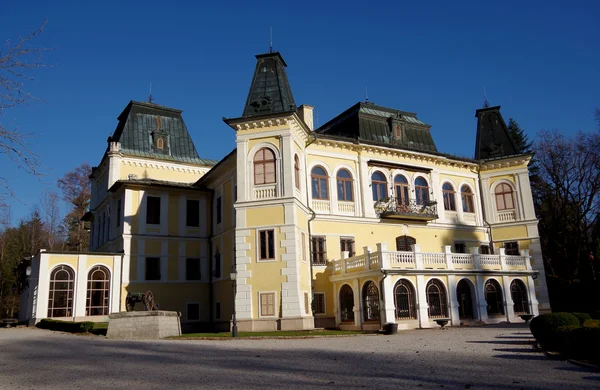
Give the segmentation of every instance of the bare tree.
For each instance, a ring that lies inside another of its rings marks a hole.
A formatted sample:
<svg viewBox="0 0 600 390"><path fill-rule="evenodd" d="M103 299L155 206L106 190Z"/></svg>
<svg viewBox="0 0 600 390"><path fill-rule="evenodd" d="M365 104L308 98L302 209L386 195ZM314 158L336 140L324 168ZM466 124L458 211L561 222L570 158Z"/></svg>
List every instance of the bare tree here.
<svg viewBox="0 0 600 390"><path fill-rule="evenodd" d="M42 60L44 52L51 49L33 46L32 41L41 34L46 26L47 22L24 37L19 37L15 41L7 40L0 50L0 158L7 160L29 174L40 176L41 164L37 156L28 146L28 140L32 137L32 133L24 133L12 122L8 124L3 121L5 110L27 103L33 100L42 101L25 90L25 84L34 79L30 74L32 70L48 66ZM15 196L6 178L0 171L0 204L4 204L5 198Z"/></svg>
<svg viewBox="0 0 600 390"><path fill-rule="evenodd" d="M50 250L55 250L57 245L59 244L59 238L60 234L59 230L61 222L60 211L60 200L59 195L55 192L46 191L40 200L42 217L46 231L46 238L49 251Z"/></svg>
<svg viewBox="0 0 600 390"><path fill-rule="evenodd" d="M598 109L595 109L595 117L598 124L599 130L600 128L600 108L596 108Z"/></svg>
<svg viewBox="0 0 600 390"><path fill-rule="evenodd" d="M81 220L87 211L90 203L91 191L89 177L91 173L91 168L89 164L85 163L73 170L69 172L62 178L58 180L58 186L62 191L64 200L72 205L72 208L65 218L68 229L67 245L69 250L84 251L88 249L88 233L84 227L84 222Z"/></svg>

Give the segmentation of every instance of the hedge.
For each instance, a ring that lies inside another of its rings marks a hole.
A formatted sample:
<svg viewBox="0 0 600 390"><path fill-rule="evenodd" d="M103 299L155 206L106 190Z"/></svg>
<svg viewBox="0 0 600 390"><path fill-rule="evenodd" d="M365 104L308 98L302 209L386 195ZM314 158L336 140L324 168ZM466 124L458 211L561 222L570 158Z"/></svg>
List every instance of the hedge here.
<svg viewBox="0 0 600 390"><path fill-rule="evenodd" d="M570 313L552 313L548 314L544 314L533 318L530 323L530 330L538 342L547 348L560 347L562 342L563 341L558 340L555 346L553 342L556 337L562 337L563 330L561 331L557 330L561 327L566 327L570 326L575 327L580 327L581 325L580 321L577 317Z"/></svg>
<svg viewBox="0 0 600 390"><path fill-rule="evenodd" d="M600 320L594 319L589 319L584 322L583 326L587 328L600 328Z"/></svg>
<svg viewBox="0 0 600 390"><path fill-rule="evenodd" d="M570 358L577 359L600 360L600 328L592 328L582 327L571 331L568 336L568 344L567 353Z"/></svg>
<svg viewBox="0 0 600 390"><path fill-rule="evenodd" d="M44 329L59 331L75 333L86 333L90 331L94 326L94 322L87 321L85 322L72 322L56 320L48 319L43 319L35 325L38 327Z"/></svg>
<svg viewBox="0 0 600 390"><path fill-rule="evenodd" d="M585 313L573 312L575 313L569 313L571 314L578 318L579 322L580 320L580 325L583 326L584 322L587 320L591 320L592 318L589 314Z"/></svg>

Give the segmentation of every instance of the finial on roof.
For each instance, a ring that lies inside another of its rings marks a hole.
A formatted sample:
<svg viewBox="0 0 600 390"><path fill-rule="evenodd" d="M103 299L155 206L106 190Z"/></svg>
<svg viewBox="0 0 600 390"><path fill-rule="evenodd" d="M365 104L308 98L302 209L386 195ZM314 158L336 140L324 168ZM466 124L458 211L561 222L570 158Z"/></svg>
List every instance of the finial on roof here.
<svg viewBox="0 0 600 390"><path fill-rule="evenodd" d="M489 107L489 103L487 97L486 87L484 84L484 102L483 106L484 108L488 108Z"/></svg>
<svg viewBox="0 0 600 390"><path fill-rule="evenodd" d="M272 30L272 26L270 26L270 46L269 53L272 53L273 51L273 47Z"/></svg>
<svg viewBox="0 0 600 390"><path fill-rule="evenodd" d="M365 102L369 102L368 93L368 88L369 87L365 86Z"/></svg>
<svg viewBox="0 0 600 390"><path fill-rule="evenodd" d="M148 103L154 104L152 103L154 103L154 99L152 95L152 82L150 82L150 90L148 99Z"/></svg>

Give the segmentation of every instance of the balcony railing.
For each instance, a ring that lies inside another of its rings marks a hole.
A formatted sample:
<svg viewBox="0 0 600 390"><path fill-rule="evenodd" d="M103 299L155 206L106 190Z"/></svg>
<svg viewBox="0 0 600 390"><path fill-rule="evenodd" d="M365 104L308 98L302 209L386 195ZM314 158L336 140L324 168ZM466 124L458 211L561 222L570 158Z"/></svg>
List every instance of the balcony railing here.
<svg viewBox="0 0 600 390"><path fill-rule="evenodd" d="M521 255L517 256L506 255L504 248L499 248L500 254L496 255L486 255L475 253L479 248L474 248L472 253L451 253L451 246L444 246L444 252L420 252L420 245L414 245L414 251L388 251L386 244L377 244L377 250L373 252L366 250L363 254L347 258L347 252L342 252L342 259L332 261L334 274L342 274L358 272L401 269L422 270L458 270L495 270L506 271L513 270L532 271L530 259L529 250L521 250Z"/></svg>
<svg viewBox="0 0 600 390"><path fill-rule="evenodd" d="M406 201L400 200L399 203L395 197L391 197L382 199L376 202L374 206L376 212L380 218L408 219L413 220L429 221L438 218L437 209L437 203L434 201L428 201L423 204L419 204L414 200Z"/></svg>
<svg viewBox="0 0 600 390"><path fill-rule="evenodd" d="M273 185L266 185L256 186L254 189L254 199L257 200L268 199L277 197L276 184L271 184Z"/></svg>

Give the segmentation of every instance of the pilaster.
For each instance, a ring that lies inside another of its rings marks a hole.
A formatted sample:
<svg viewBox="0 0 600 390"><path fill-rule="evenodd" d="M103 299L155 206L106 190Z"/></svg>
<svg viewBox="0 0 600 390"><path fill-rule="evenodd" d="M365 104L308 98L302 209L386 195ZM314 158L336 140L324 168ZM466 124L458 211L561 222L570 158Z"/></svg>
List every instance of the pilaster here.
<svg viewBox="0 0 600 390"><path fill-rule="evenodd" d="M85 316L86 308L87 274L86 270L87 264L87 255L79 255L77 262L77 271L74 292L73 307L74 317L81 317Z"/></svg>
<svg viewBox="0 0 600 390"><path fill-rule="evenodd" d="M477 292L476 297L478 305L479 311L479 319L484 322L487 322L488 318L487 307L487 303L485 299L484 283L482 275L476 275L476 288Z"/></svg>
<svg viewBox="0 0 600 390"><path fill-rule="evenodd" d="M460 325L459 304L457 299L456 280L456 275L448 275L448 287L450 302L450 311L451 323L454 327Z"/></svg>
<svg viewBox="0 0 600 390"><path fill-rule="evenodd" d="M506 317L508 322L510 323L515 321L514 304L511 294L511 287L510 289L511 280L509 276L503 276L502 279L503 283L504 297L504 302Z"/></svg>
<svg viewBox="0 0 600 390"><path fill-rule="evenodd" d="M429 328L430 324L428 314L428 307L426 291L426 285L424 275L418 274L416 278L417 280L416 286L417 290L417 307L419 323L420 328Z"/></svg>

